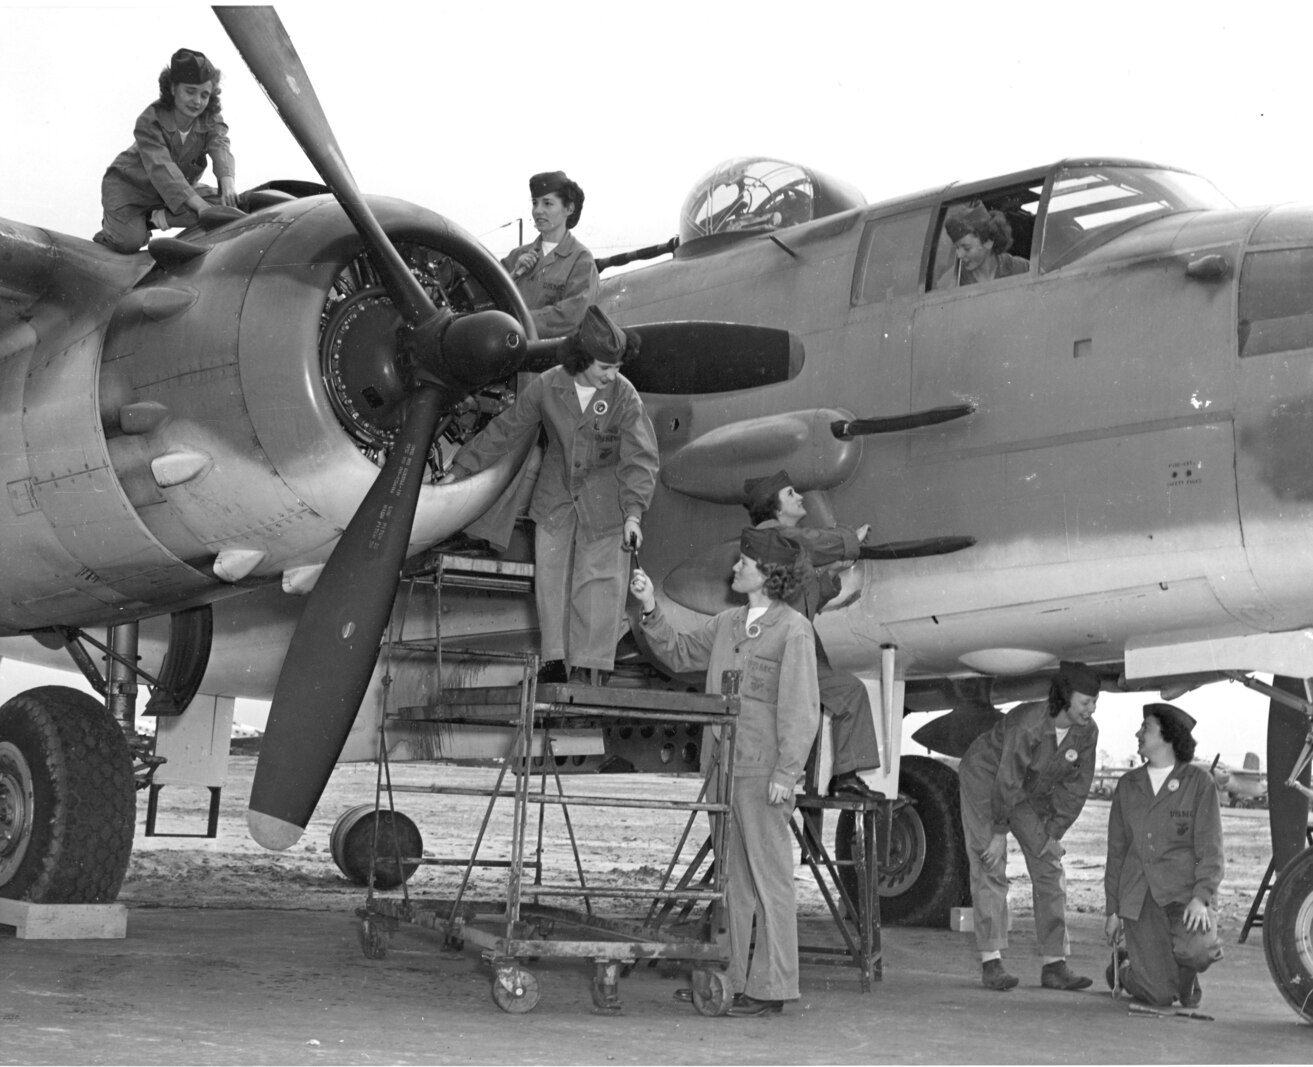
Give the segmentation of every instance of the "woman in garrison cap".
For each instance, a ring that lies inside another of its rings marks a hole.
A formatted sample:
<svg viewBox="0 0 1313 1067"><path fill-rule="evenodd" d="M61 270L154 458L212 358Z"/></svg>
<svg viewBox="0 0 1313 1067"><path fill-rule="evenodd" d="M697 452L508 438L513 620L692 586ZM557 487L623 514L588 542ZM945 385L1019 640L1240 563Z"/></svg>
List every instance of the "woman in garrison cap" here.
<svg viewBox="0 0 1313 1067"><path fill-rule="evenodd" d="M142 248L151 230L190 226L207 217L230 218L243 214L236 208L235 165L220 108L220 73L202 52L179 48L158 76L159 98L138 116L134 129L134 143L115 158L102 179L102 228L92 239L120 253L132 253ZM194 184L206 169L208 156L219 188Z"/></svg>
<svg viewBox="0 0 1313 1067"><path fill-rule="evenodd" d="M735 996L730 1015L761 1015L782 1012L784 999L797 999L799 971L792 843L789 829L795 789L818 729L820 715L814 636L809 621L786 603L802 579L801 548L776 529L746 528L741 532L739 559L733 568L732 589L747 596L748 605L723 611L694 629L679 633L658 606L651 581L641 569L634 570L629 589L642 605L641 627L656 654L675 671L706 670L706 692L719 693L723 671L741 671L740 706L734 749L733 780L726 863L726 916L729 928L730 962L727 978ZM749 960L754 913L757 917L756 947Z"/></svg>
<svg viewBox="0 0 1313 1067"><path fill-rule="evenodd" d="M636 330L624 331L595 306L589 306L579 329L568 339L561 364L530 380L511 405L457 453L445 482L479 472L545 429L548 443L529 507L535 525L535 590L544 662L556 661L583 681L583 671L610 672L623 618L628 563L624 546L642 547L641 521L654 493L659 464L655 432L636 388L618 371L623 360L636 358L641 342Z"/></svg>
<svg viewBox="0 0 1313 1067"><path fill-rule="evenodd" d="M1078 817L1088 796L1096 764L1098 729L1092 720L1100 688L1099 675L1085 664L1063 661L1051 683L1048 699L1017 706L971 744L959 767L961 810L970 871L975 936L982 963L982 985L997 992L1012 989L1019 981L1004 969L1000 954L1007 945L1007 837L1010 832L1019 842L1032 881L1037 947L1043 959L1041 986L1054 990L1077 990L1089 987L1092 979L1075 974L1065 962L1070 950L1065 918L1066 891L1061 838Z"/></svg>
<svg viewBox="0 0 1313 1067"><path fill-rule="evenodd" d="M592 254L571 232L578 222L584 202L584 191L562 171L534 174L529 180L533 222L539 233L534 241L513 250L502 262L514 280L529 309L540 340L569 335L580 326L586 309L596 301L598 274Z"/></svg>
<svg viewBox="0 0 1313 1067"><path fill-rule="evenodd" d="M1110 808L1105 879L1106 936L1113 946L1124 933L1125 947L1107 972L1110 989L1119 983L1134 999L1163 1008L1177 999L1186 1009L1199 1005L1202 995L1197 975L1222 956L1215 917L1209 910L1225 871L1220 808L1212 775L1192 763L1195 750L1194 718L1172 704L1152 703L1143 707L1143 724L1137 733L1138 753L1146 762L1120 778Z"/></svg>
<svg viewBox="0 0 1313 1067"><path fill-rule="evenodd" d="M1030 272L1029 260L1009 254L1014 239L1010 225L1001 211L989 211L982 203L976 202L970 205L957 205L948 211L943 225L952 243L957 262L939 278L936 288L963 286Z"/></svg>

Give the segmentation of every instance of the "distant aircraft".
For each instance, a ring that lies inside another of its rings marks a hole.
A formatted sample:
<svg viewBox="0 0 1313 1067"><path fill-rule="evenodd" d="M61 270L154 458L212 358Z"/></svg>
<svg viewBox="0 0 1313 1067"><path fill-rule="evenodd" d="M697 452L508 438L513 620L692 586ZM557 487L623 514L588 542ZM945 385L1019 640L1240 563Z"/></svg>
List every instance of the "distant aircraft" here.
<svg viewBox="0 0 1313 1067"><path fill-rule="evenodd" d="M661 483L646 522L642 563L672 611L691 621L729 604L726 576L742 524L744 479L786 468L817 524L838 518L878 529L817 626L835 665L864 673L878 697L887 786L914 801L897 808L882 912L899 921L942 921L967 892L954 770L929 757L896 757L901 714L952 708L926 737L932 751L957 757L1008 701L1041 698L1060 659L1094 664L1109 690L1158 690L1235 678L1271 696L1267 763L1277 782L1304 773L1313 673L1310 422L1313 418L1313 208L1234 208L1199 176L1139 160L1083 157L868 205L857 190L806 167L758 156L715 166L689 192L672 258L604 280L600 303L624 325L643 327L643 358L625 372L643 392L662 448ZM140 671L150 664L148 713L190 722L197 693L273 698L249 809L253 836L286 848L302 834L337 759L374 756L383 709L436 702L441 685L429 654L397 652L382 686L377 660L390 619L434 627L436 591L393 605L402 570L432 564L430 549L482 513L514 475L520 456L451 487L437 484L457 447L514 397L513 371L553 363L552 344L536 342L516 286L479 242L434 212L358 190L304 69L272 8L217 8L221 21L325 183L279 182L245 194L248 218L153 241L146 253L118 256L85 240L0 220L0 538L0 655L68 649L105 696L105 705L57 686L28 691L0 709L0 894L50 900L112 898L129 860L135 816L132 761L118 729L133 718ZM1280 785L1269 808L1278 877L1263 926L1275 980L1299 1013L1313 973L1300 918L1313 903L1313 851L1303 853L1307 797ZM532 598L502 573L479 589L442 591L442 637L535 650ZM946 212L975 202L1006 217L1030 272L961 288L940 285L954 254ZM594 730L598 752L642 768L695 768L696 744L667 765L659 742ZM434 744L417 733L397 743L432 756Z"/></svg>
<svg viewBox="0 0 1313 1067"><path fill-rule="evenodd" d="M1216 759L1210 768L1220 793L1224 795L1230 807L1264 807L1267 800L1267 775L1261 771L1260 757L1255 752L1247 752L1241 768L1234 768Z"/></svg>

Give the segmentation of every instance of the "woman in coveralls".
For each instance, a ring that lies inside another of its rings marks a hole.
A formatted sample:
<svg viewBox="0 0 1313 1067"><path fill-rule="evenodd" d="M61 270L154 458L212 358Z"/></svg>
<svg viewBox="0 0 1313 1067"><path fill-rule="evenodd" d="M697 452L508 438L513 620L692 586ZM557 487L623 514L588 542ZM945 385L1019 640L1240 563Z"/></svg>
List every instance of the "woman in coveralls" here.
<svg viewBox="0 0 1313 1067"><path fill-rule="evenodd" d="M1154 703L1143 706L1144 720L1137 734L1138 752L1147 762L1122 776L1116 788L1110 809L1105 877L1105 932L1112 945L1124 931L1126 948L1117 952L1121 986L1136 1000L1163 1008L1177 999L1188 1009L1199 1005L1202 995L1197 975L1222 956L1215 918L1209 911L1225 871L1220 808L1212 775L1191 763L1195 752L1194 719L1172 704ZM1111 963L1106 973L1110 988L1115 984Z"/></svg>
<svg viewBox="0 0 1313 1067"><path fill-rule="evenodd" d="M595 306L589 306L579 330L567 342L562 363L528 382L510 406L458 452L445 482L477 473L545 427L548 443L529 509L535 525L535 592L544 661L561 661L576 681L584 681L584 671L611 672L623 617L628 567L625 546L642 547L641 520L654 494L659 461L655 432L637 390L618 370L623 359L636 357L641 340L635 331L623 331Z"/></svg>
<svg viewBox="0 0 1313 1067"><path fill-rule="evenodd" d="M560 171L535 174L529 179L533 221L540 234L534 241L516 248L502 260L528 308L540 340L569 336L581 326L586 310L596 301L598 274L592 254L571 232L579 220L584 200L584 190ZM531 452L510 484L484 514L463 529L464 538L456 542L457 548L505 553L511 542L516 520L532 497L534 481L539 476L538 455ZM529 379L527 374L519 375L520 387Z"/></svg>
<svg viewBox="0 0 1313 1067"><path fill-rule="evenodd" d="M837 524L820 527L804 527L799 524L808 511L786 470L773 475L745 480L744 490L750 521L759 529L777 528L804 550L804 574L800 589L788 603L814 624L816 615L841 590L838 569L849 566L860 557L860 547L870 530L869 524L856 529ZM879 768L880 760L871 704L865 686L853 675L832 667L818 632L815 636L821 706L831 717L834 732L831 795L874 795L857 772Z"/></svg>
<svg viewBox="0 0 1313 1067"><path fill-rule="evenodd" d="M102 181L103 228L92 239L120 253L135 253L147 241L151 227L161 230L196 224L201 217L217 213L226 218L241 216L236 207L235 165L220 108L219 73L202 52L180 48L159 76L159 99L146 108L136 120L133 145L118 155L106 171ZM212 164L219 189L194 184L206 169L207 156Z"/></svg>
<svg viewBox="0 0 1313 1067"><path fill-rule="evenodd" d="M534 225L539 232L534 241L516 248L501 263L509 271L528 307L539 338L546 339L567 336L579 328L586 310L597 298L598 274L592 254L571 232L579 220L584 200L583 190L562 171L534 174L529 181Z"/></svg>
<svg viewBox="0 0 1313 1067"><path fill-rule="evenodd" d="M719 693L724 670L742 671L725 869L730 958L727 979L735 995L728 1014L748 1017L782 1012L784 1000L798 998L799 972L793 850L789 827L796 787L817 732L820 718L814 632L806 618L786 604L802 577L800 548L776 529L745 528L740 535L740 557L733 569L732 589L748 597L747 606L725 610L689 632L678 632L657 606L652 583L642 569L635 569L629 588L642 605L642 629L656 654L674 671L706 670L706 692ZM756 945L749 962L754 914L757 922Z"/></svg>
<svg viewBox="0 0 1313 1067"><path fill-rule="evenodd" d="M1065 961L1070 950L1065 918L1066 891L1060 839L1080 814L1088 795L1097 759L1098 729L1092 720L1100 687L1099 676L1084 664L1064 661L1052 682L1047 701L1020 704L971 744L959 767L961 809L970 873L975 937L982 961L982 985L995 991L1011 990L1019 981L1004 969L1000 953L1007 945L1007 836L1010 831L1018 840L1031 877L1038 949L1044 960L1040 982L1046 989L1077 990L1090 986L1092 979L1073 973Z"/></svg>

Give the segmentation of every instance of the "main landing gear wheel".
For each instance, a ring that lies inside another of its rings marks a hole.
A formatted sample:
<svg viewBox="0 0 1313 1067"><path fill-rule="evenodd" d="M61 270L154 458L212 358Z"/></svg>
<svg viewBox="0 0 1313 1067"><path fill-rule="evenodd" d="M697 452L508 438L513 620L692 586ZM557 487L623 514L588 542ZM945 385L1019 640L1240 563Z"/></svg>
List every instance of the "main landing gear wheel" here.
<svg viewBox="0 0 1313 1067"><path fill-rule="evenodd" d="M1313 1022L1313 847L1298 854L1279 875L1269 895L1263 922L1265 952L1270 972L1280 991L1290 1005L1305 1021Z"/></svg>
<svg viewBox="0 0 1313 1067"><path fill-rule="evenodd" d="M913 802L899 806L894 814L887 861L879 866L878 884L881 922L900 925L948 926L950 908L969 902L968 862L961 821L957 774L950 768L929 757L911 756L901 760L899 792ZM835 858L840 861L850 861L854 855L853 836L857 831L854 814L841 811L836 827ZM851 865L839 868L850 898L857 899L857 876ZM884 856L883 840L877 844L877 855Z"/></svg>
<svg viewBox="0 0 1313 1067"><path fill-rule="evenodd" d="M727 1015L733 999L726 975L722 971L698 969L692 972L692 1001L696 1010L702 1015L715 1017Z"/></svg>
<svg viewBox="0 0 1313 1067"><path fill-rule="evenodd" d="M491 989L493 999L499 1008L510 1014L525 1014L534 1009L539 999L539 986L536 977L529 971L517 965L503 965L496 968Z"/></svg>
<svg viewBox="0 0 1313 1067"><path fill-rule="evenodd" d="M131 756L121 728L98 700L68 687L48 686L25 691L0 707L0 897L44 903L103 903L115 900L130 860L135 828L135 783Z"/></svg>

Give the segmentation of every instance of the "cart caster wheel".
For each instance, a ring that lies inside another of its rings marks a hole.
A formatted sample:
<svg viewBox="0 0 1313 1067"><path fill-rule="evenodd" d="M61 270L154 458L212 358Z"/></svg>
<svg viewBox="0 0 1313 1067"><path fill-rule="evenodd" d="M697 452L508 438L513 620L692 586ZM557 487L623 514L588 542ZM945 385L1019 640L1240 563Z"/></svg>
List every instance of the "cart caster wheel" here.
<svg viewBox="0 0 1313 1067"><path fill-rule="evenodd" d="M609 1015L617 1015L621 1013L622 1007L618 992L618 981L621 969L620 963L616 961L598 961L595 966L594 975L591 981L590 991L594 1007L594 1014Z"/></svg>
<svg viewBox="0 0 1313 1067"><path fill-rule="evenodd" d="M499 968L495 973L491 988L492 996L497 1006L507 1013L516 1014L523 1014L533 1010L539 1000L539 988L537 979L532 973L518 966Z"/></svg>
<svg viewBox="0 0 1313 1067"><path fill-rule="evenodd" d="M692 971L692 1001L697 1011L704 1016L723 1016L727 1014L733 999L726 976L724 972L702 969Z"/></svg>
<svg viewBox="0 0 1313 1067"><path fill-rule="evenodd" d="M382 959L386 957L388 951L390 938L388 930L378 921L367 917L361 921L358 931L362 952L367 959Z"/></svg>

